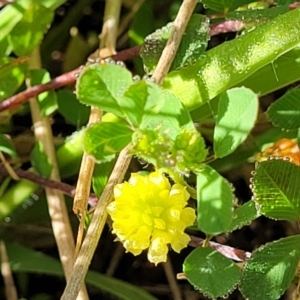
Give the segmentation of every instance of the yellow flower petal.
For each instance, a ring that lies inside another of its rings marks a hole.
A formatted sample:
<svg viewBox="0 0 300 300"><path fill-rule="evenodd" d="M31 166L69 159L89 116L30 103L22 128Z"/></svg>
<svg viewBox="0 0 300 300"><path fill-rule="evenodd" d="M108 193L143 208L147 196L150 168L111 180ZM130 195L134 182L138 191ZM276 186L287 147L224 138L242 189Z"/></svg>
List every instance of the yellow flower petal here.
<svg viewBox="0 0 300 300"><path fill-rule="evenodd" d="M180 236L176 236L178 237L171 242L171 246L174 251L178 253L184 248L186 247L190 240L190 237L186 234L184 233Z"/></svg>
<svg viewBox="0 0 300 300"><path fill-rule="evenodd" d="M148 254L148 259L155 264L166 261L169 244L177 253L189 243L189 236L184 233L184 229L188 226L192 225L196 217L195 212L192 208L185 208L189 195L185 187L178 184L171 186L167 178L162 174L158 172L153 172L146 176L138 174L132 174L128 182L116 185L114 189L114 195L115 201L108 205L107 210L113 221L113 231L117 236L118 240L122 242L126 250L136 255L140 254L143 250L149 247Z"/></svg>
<svg viewBox="0 0 300 300"><path fill-rule="evenodd" d="M163 219L159 218L155 218L154 221L154 228L161 229L159 230L164 230L166 227L166 223Z"/></svg>
<svg viewBox="0 0 300 300"><path fill-rule="evenodd" d="M161 262L166 262L167 258L168 247L167 247L166 243L163 238L156 238L156 239L152 241L148 251L148 260L156 265Z"/></svg>
<svg viewBox="0 0 300 300"><path fill-rule="evenodd" d="M163 190L170 189L170 184L167 178L163 175L156 171L157 172L150 173L149 178L149 179L158 189Z"/></svg>
<svg viewBox="0 0 300 300"><path fill-rule="evenodd" d="M186 224L186 228L188 226L194 225L193 224L196 218L195 211L195 210L189 207L183 209L181 215L181 220Z"/></svg>

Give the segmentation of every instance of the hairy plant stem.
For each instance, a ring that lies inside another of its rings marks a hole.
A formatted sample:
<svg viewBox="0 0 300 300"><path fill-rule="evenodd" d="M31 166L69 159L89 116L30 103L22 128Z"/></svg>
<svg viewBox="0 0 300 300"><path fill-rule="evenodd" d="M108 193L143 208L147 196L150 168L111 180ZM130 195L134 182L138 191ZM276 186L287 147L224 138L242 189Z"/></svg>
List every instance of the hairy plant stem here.
<svg viewBox="0 0 300 300"><path fill-rule="evenodd" d="M69 280L73 269L75 248L73 236L69 220L68 212L65 204L65 200L62 193L52 188L45 188L48 205L49 214L51 218L52 227L66 279L67 283ZM54 180L60 181L60 177L57 164L53 143L53 139L49 119L45 116L42 115L36 98L32 98L30 101L30 105L34 131L37 142L41 142L45 152L52 166L50 178ZM33 53L29 63L31 69L41 68L39 52L37 48ZM87 292L84 283L81 283L78 289L78 293L74 299L78 299L87 300L88 298ZM26 84L30 85L29 79Z"/></svg>

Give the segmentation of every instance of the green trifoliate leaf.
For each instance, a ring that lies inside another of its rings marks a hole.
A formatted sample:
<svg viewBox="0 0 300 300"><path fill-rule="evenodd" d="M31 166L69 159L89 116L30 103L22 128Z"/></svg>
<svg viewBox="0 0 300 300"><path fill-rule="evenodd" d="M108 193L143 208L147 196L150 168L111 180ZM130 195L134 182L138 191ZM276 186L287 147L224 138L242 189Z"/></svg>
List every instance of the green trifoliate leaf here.
<svg viewBox="0 0 300 300"><path fill-rule="evenodd" d="M247 137L254 126L257 118L258 108L258 99L257 95L247 88L242 87L232 89L225 92L220 95L215 131L214 132L214 150L216 157L223 157L233 152Z"/></svg>
<svg viewBox="0 0 300 300"><path fill-rule="evenodd" d="M300 89L294 89L289 91L275 102L268 108L267 115L270 120L273 124L275 126L285 129L296 129L300 128Z"/></svg>
<svg viewBox="0 0 300 300"><path fill-rule="evenodd" d="M126 69L120 66L111 64L100 65L96 64L89 66L83 71L78 79L76 86L76 92L79 100L84 104L91 105L115 114L120 117L124 117L124 114L119 102L123 93L129 86L133 82L131 73Z"/></svg>
<svg viewBox="0 0 300 300"><path fill-rule="evenodd" d="M119 104L127 121L134 127L142 129L148 129L152 130L158 128L162 132L168 134L171 138L175 138L182 126L189 129L194 129L194 125L188 112L178 98L177 98L171 93L163 89L153 82L141 80L133 84L124 92L124 96L120 99Z"/></svg>
<svg viewBox="0 0 300 300"><path fill-rule="evenodd" d="M255 202L251 200L236 209L233 213L233 217L232 222L228 231L231 232L237 229L239 229L246 225L249 225L254 219L258 218L260 214L258 213Z"/></svg>
<svg viewBox="0 0 300 300"><path fill-rule="evenodd" d="M206 248L198 247L186 258L183 267L184 273L190 283L198 290L207 296L214 299L218 297L226 297L235 287L238 283L241 273L239 268L230 260L211 248Z"/></svg>
<svg viewBox="0 0 300 300"><path fill-rule="evenodd" d="M13 29L9 35L8 39L13 49L14 53L20 56L28 55L32 53L35 48L39 45L44 35L47 28L52 21L54 13L53 11L36 2L32 2L31 4L25 12L22 18Z"/></svg>
<svg viewBox="0 0 300 300"><path fill-rule="evenodd" d="M87 153L94 156L97 162L107 162L112 160L115 156L115 154L121 151L131 141L132 131L128 126L122 124L109 122L110 123L106 123L102 122L98 123L87 129L84 138L84 148Z"/></svg>
<svg viewBox="0 0 300 300"><path fill-rule="evenodd" d="M235 198L232 190L232 186L217 172L208 165L204 165L201 171L197 175L197 196L198 208L197 206L198 214L198 227L205 233L211 235L216 235L228 231L232 222L233 214L233 206Z"/></svg>
<svg viewBox="0 0 300 300"><path fill-rule="evenodd" d="M190 20L173 62L171 66L170 70L174 70L182 67L188 65L195 63L196 61L206 49L209 36L208 34L209 30L209 23L207 19L200 15L193 15ZM145 42L141 50L140 54L143 60L144 66L147 73L152 73L155 68L172 30L172 22L164 27L155 31L155 32L145 38Z"/></svg>
<svg viewBox="0 0 300 300"><path fill-rule="evenodd" d="M252 181L252 188L254 195L254 199L258 205L260 213L268 217L276 219L292 221L299 221L300 217L300 167L291 162L280 159L273 159L257 163L254 175Z"/></svg>
<svg viewBox="0 0 300 300"><path fill-rule="evenodd" d="M281 239L277 241L268 244L255 251L247 262L243 272L242 279L240 285L240 289L245 298L251 300L255 300L259 299L270 300L278 299L285 291L289 287L291 282L294 277L300 257L300 236L296 235Z"/></svg>

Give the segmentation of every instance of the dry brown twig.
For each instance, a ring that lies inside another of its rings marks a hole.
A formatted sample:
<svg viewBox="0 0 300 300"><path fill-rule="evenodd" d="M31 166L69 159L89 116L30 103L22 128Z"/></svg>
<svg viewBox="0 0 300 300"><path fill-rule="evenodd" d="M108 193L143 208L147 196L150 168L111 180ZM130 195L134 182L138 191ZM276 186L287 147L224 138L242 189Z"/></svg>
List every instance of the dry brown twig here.
<svg viewBox="0 0 300 300"><path fill-rule="evenodd" d="M76 190L73 203L73 209L74 213L78 215L80 219L80 222L78 230L76 244L75 253L75 257L77 257L79 250L81 246L84 234L84 230L85 220L88 202L88 197L89 199L92 177L95 163L93 158L84 152L83 155L78 177L77 185L76 186ZM100 121L102 116L102 111L96 108L92 107L89 120L88 125L89 126Z"/></svg>
<svg viewBox="0 0 300 300"><path fill-rule="evenodd" d="M93 217L88 229L81 248L76 259L72 275L60 300L72 300L76 298L81 283L83 282L101 234L106 221L107 214L106 209L107 204L112 201L113 195L113 189L116 184L121 182L127 169L131 159L131 156L127 154L128 148L125 148L120 154L107 184L99 200L93 215Z"/></svg>
<svg viewBox="0 0 300 300"><path fill-rule="evenodd" d="M5 158L5 157L1 151L0 152L0 159L9 176L14 180L18 181L20 179L18 175L16 174L14 170L11 166L7 161Z"/></svg>
<svg viewBox="0 0 300 300"><path fill-rule="evenodd" d="M189 20L191 16L198 1L194 0L185 0L182 4L176 17L173 23L171 33L166 45L162 53L158 63L154 71L152 76L152 80L158 84L160 84L168 72L174 59L179 46L181 40L184 33Z"/></svg>
<svg viewBox="0 0 300 300"><path fill-rule="evenodd" d="M93 158L84 152L82 160L74 199L73 210L80 218L80 222L77 237L75 256L77 257L79 250L81 246L84 234L84 229L88 200L90 192L92 178L95 162ZM117 36L117 32L120 12L122 4L122 0L106 0L104 22L101 35L100 36L100 41L99 52L100 58L103 56L111 56L116 53L115 48ZM92 107L88 124L88 126L101 121L102 115L102 110Z"/></svg>
<svg viewBox="0 0 300 300"><path fill-rule="evenodd" d="M1 267L1 271L4 282L5 290L5 295L7 300L16 300L18 299L16 287L15 287L13 278L9 263L9 260L4 242L0 240L0 247Z"/></svg>
<svg viewBox="0 0 300 300"><path fill-rule="evenodd" d="M104 226L106 221L107 214L106 209L107 204L113 199L113 187L119 182L121 182L128 167L131 157L128 153L128 145L120 154L113 171L103 192L96 207L92 220L75 263L71 278L67 285L63 294L60 300L72 300L76 298L80 286L84 279ZM172 30L168 43L168 51L163 54L153 75L153 80L158 83L160 83L169 70L169 68L174 58L189 19L198 1L196 0L184 0L174 23L174 27L176 30L179 23L182 27L179 31ZM171 60L167 62L163 62L163 60Z"/></svg>

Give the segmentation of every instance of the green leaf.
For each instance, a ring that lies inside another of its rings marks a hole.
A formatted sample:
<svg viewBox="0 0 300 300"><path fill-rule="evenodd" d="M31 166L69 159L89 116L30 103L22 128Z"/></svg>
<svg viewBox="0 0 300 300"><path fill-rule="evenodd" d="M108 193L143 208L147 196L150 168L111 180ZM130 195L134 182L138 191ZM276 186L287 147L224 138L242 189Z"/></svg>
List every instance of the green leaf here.
<svg viewBox="0 0 300 300"><path fill-rule="evenodd" d="M45 194L41 189L42 188L37 186L36 190L34 190L31 194L24 198L22 204L17 207L10 213L8 217L11 224L14 224L14 226L21 226L25 224L34 224L38 226L42 223L49 222L49 214L47 200ZM66 197L66 201L70 203L69 207L71 207L72 199ZM4 234L4 240L6 235Z"/></svg>
<svg viewBox="0 0 300 300"><path fill-rule="evenodd" d="M222 12L226 12L230 10L234 10L234 9L249 3L255 2L252 0L201 0L202 3L209 8L216 11Z"/></svg>
<svg viewBox="0 0 300 300"><path fill-rule="evenodd" d="M49 178L51 174L53 166L52 165L48 157L45 152L43 145L41 142L37 142L34 147L31 153L30 158L31 163L34 168L38 173L44 177Z"/></svg>
<svg viewBox="0 0 300 300"><path fill-rule="evenodd" d="M232 186L218 173L208 165L204 165L202 170L197 175L197 199L198 205L197 209L198 213L198 227L205 233L211 235L216 235L220 233L228 231L232 222L233 214L234 195L232 190Z"/></svg>
<svg viewBox="0 0 300 300"><path fill-rule="evenodd" d="M299 188L300 184L300 167L291 162L280 159L274 159L257 163L254 175L252 179L252 188L254 195L254 199L259 206L259 212L268 217L276 219L292 221L299 221L300 217L300 192Z"/></svg>
<svg viewBox="0 0 300 300"><path fill-rule="evenodd" d="M11 47L10 47L7 39L3 39L2 41L0 38L0 57L4 57L9 55L10 54L12 50Z"/></svg>
<svg viewBox="0 0 300 300"><path fill-rule="evenodd" d="M259 217L259 213L258 212L254 201L250 200L235 210L234 209L232 222L228 231L229 232L239 229L246 225L250 225L253 220Z"/></svg>
<svg viewBox="0 0 300 300"><path fill-rule="evenodd" d="M291 4L295 2L294 0L278 0L275 2L279 5L286 5Z"/></svg>
<svg viewBox="0 0 300 300"><path fill-rule="evenodd" d="M294 277L300 257L300 235L294 235L268 244L255 251L247 262L243 272L242 279L240 285L240 289L245 298L252 300L262 299L267 300L271 300L278 299L285 291L289 287L291 282Z"/></svg>
<svg viewBox="0 0 300 300"><path fill-rule="evenodd" d="M133 82L131 73L126 69L120 66L111 64L100 65L97 64L89 66L83 71L78 79L76 86L76 92L79 100L84 104L91 105L115 114L120 117L124 117L122 109L119 104L119 99L123 93L129 86Z"/></svg>
<svg viewBox="0 0 300 300"><path fill-rule="evenodd" d="M109 177L112 171L115 164L115 163L114 159L113 161L101 164L96 164L94 170L92 181L92 183L93 189L98 198L100 197L107 183Z"/></svg>
<svg viewBox="0 0 300 300"><path fill-rule="evenodd" d="M260 95L264 95L283 87L300 79L300 48L296 46L296 48L281 56L273 62L267 65L242 82L241 84L251 89ZM262 77L265 80L261 80ZM293 72L290 70L293 69Z"/></svg>
<svg viewBox="0 0 300 300"><path fill-rule="evenodd" d="M68 122L74 125L78 128L82 126L87 124L89 116L90 110L90 108L82 104L77 100L75 96L70 90L65 89L57 91L57 95L58 111L66 120Z"/></svg>
<svg viewBox="0 0 300 300"><path fill-rule="evenodd" d="M153 0L150 0L143 2L138 10L134 15L131 22L130 27L128 34L132 43L133 42L134 45L142 45L147 34L150 34L156 28L155 26L154 9L154 5L155 1ZM143 24L143 26L140 25Z"/></svg>
<svg viewBox="0 0 300 300"><path fill-rule="evenodd" d="M26 180L20 180L8 189L7 189L3 195L1 195L0 208L0 221L12 214L13 210L23 203L24 200L26 199L33 193L37 190L38 186L36 183Z"/></svg>
<svg viewBox="0 0 300 300"><path fill-rule="evenodd" d="M48 116L54 112L57 108L57 100L56 93L53 91L48 91L42 93L37 96L38 101L41 112L43 115ZM37 70L31 70L29 71L29 75L31 86L33 86L49 82L51 79L50 75L48 71L44 69L39 69Z"/></svg>
<svg viewBox="0 0 300 300"><path fill-rule="evenodd" d="M1 42L5 40L12 30L16 25L22 18L28 4L27 5L22 1L18 1L18 3L13 3L1 9L0 14L0 33L1 31L0 40Z"/></svg>
<svg viewBox="0 0 300 300"><path fill-rule="evenodd" d="M296 129L300 128L300 89L294 89L287 92L269 107L267 111L267 115L273 125L279 127L283 129Z"/></svg>
<svg viewBox="0 0 300 300"><path fill-rule="evenodd" d="M169 92L164 90L153 82L141 80L131 85L124 94L119 103L124 115L129 123L133 126L142 129L155 129L157 126L162 132L167 131L172 139L176 136L182 126L191 129L195 128L188 112L179 100L174 95Z"/></svg>
<svg viewBox="0 0 300 300"><path fill-rule="evenodd" d="M12 157L17 157L17 154L14 146L12 142L8 137L3 134L0 134L0 151L10 155Z"/></svg>
<svg viewBox="0 0 300 300"><path fill-rule="evenodd" d="M40 252L35 251L16 244L6 244L10 265L13 272L18 273L35 273L59 276L63 277L64 276L61 264L59 261ZM156 298L152 296L145 291L137 287L110 277L93 271L89 271L86 278L86 282L91 285L120 299L127 300L156 300Z"/></svg>
<svg viewBox="0 0 300 300"><path fill-rule="evenodd" d="M44 6L53 10L57 8L66 2L68 0L35 0L38 2L44 5Z"/></svg>
<svg viewBox="0 0 300 300"><path fill-rule="evenodd" d="M300 38L299 34L300 28L300 9L295 9L277 17L276 18L244 35L240 36L233 40L222 44L206 52L204 57L195 64L179 70L170 72L165 79L163 86L174 93L185 105L190 110L195 109L218 95L229 88L235 86L266 65L272 62L280 56L297 46L300 42Z"/></svg>
<svg viewBox="0 0 300 300"><path fill-rule="evenodd" d="M107 123L102 122L95 124L86 130L84 138L84 148L87 153L94 156L98 163L111 161L114 158L116 153L121 151L124 147L130 143L132 134L132 130L127 126L122 124L109 122Z"/></svg>
<svg viewBox="0 0 300 300"><path fill-rule="evenodd" d="M185 260L183 266L183 271L187 279L194 287L205 295L211 298L226 297L235 287L238 283L241 273L239 268L230 260L211 248L198 247L189 254L189 255Z"/></svg>
<svg viewBox="0 0 300 300"><path fill-rule="evenodd" d="M115 114L120 117L126 119L132 126L144 129L153 129L158 127L163 131L168 130L171 136L175 137L181 127L184 126L188 129L194 128L194 126L188 112L177 98L169 92L164 90L156 84L152 82L143 80L138 81L132 84L131 74L125 69L116 65L106 65L102 66L96 65L92 65L85 70L79 79L77 86L77 92L79 100L86 104L90 104Z"/></svg>
<svg viewBox="0 0 300 300"><path fill-rule="evenodd" d="M83 142L84 130L79 131L75 132L65 140L65 142L60 146L56 152L56 155L59 168L61 177L66 178L74 175L78 173L79 171L83 153L83 145L82 147Z"/></svg>
<svg viewBox="0 0 300 300"><path fill-rule="evenodd" d="M12 30L8 38L9 42L11 45L15 54L22 56L31 54L35 48L39 45L42 39L47 28L52 21L53 17L53 11L44 7L43 5L33 2L24 13L22 18L16 25Z"/></svg>
<svg viewBox="0 0 300 300"><path fill-rule="evenodd" d="M250 27L250 30L270 20L271 19L276 17L281 14L285 13L290 10L289 9L288 5L284 5L284 6L273 7L269 8L263 8L255 9L251 8L246 10L242 10L230 12L225 15L225 19L228 20L239 20L243 21L245 27L248 28ZM251 2L253 4L256 2ZM264 7L266 6L261 6Z"/></svg>
<svg viewBox="0 0 300 300"><path fill-rule="evenodd" d="M249 138L248 142L243 143L236 151L229 155L221 159L215 160L209 164L220 173L224 173L230 171L230 170L239 168L246 163L248 163L252 158L258 154L258 151L263 151L263 150L267 144L272 144L282 138L295 139L297 134L295 131L285 132L278 128L272 127L261 134L255 137L255 139Z"/></svg>
<svg viewBox="0 0 300 300"><path fill-rule="evenodd" d="M14 60L10 58L6 57L2 57L4 58L0 58L0 100L4 99L12 95L20 86L24 80L27 66L28 65L23 62L18 60L19 59Z"/></svg>
<svg viewBox="0 0 300 300"><path fill-rule="evenodd" d="M286 53L271 63L265 66L243 81L237 85L240 86L244 86L250 89L261 96L262 96L286 86L290 84L300 80L300 48L297 47L287 53ZM216 97L208 103L206 103L200 107L190 112L194 121L202 120L206 117L211 115L211 108L217 107L218 98ZM262 77L265 80L261 80ZM293 72L290 70L293 69Z"/></svg>
<svg viewBox="0 0 300 300"><path fill-rule="evenodd" d="M233 152L247 137L254 126L257 118L258 108L258 99L257 95L247 88L241 87L228 90L220 95L215 131L214 132L214 151L216 157L223 157Z"/></svg>
<svg viewBox="0 0 300 300"><path fill-rule="evenodd" d="M209 24L206 18L201 15L194 14L191 18L188 24L184 35L172 64L169 70L174 70L194 63L206 49L209 36L208 34L209 30ZM172 27L172 22L162 28L157 30L146 38L140 52L140 55L143 60L144 66L147 73L152 73L156 66L163 50L170 35Z"/></svg>

